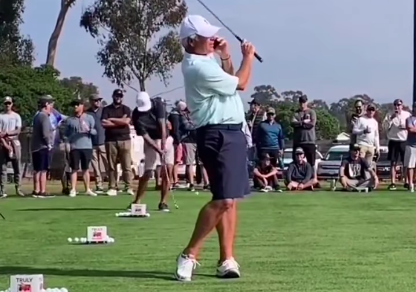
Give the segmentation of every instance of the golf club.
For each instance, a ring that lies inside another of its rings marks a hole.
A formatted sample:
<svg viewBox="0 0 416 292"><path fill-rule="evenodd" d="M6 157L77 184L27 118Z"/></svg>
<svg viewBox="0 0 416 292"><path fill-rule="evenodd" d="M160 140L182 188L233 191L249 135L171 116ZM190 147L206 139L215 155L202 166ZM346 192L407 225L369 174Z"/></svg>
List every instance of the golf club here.
<svg viewBox="0 0 416 292"><path fill-rule="evenodd" d="M243 39L231 30L210 8L208 8L206 4L200 0L197 0L203 7L219 21L224 27L225 28L241 43L245 42L244 41L244 39ZM257 60L262 63L263 61L262 57L261 57L255 52L254 54Z"/></svg>
<svg viewBox="0 0 416 292"><path fill-rule="evenodd" d="M1 216L4 221L5 219L5 218L1 212L0 214L0 218Z"/></svg>
<svg viewBox="0 0 416 292"><path fill-rule="evenodd" d="M170 180L167 166L165 162L165 157L163 156L161 158L162 160L162 164L161 162L163 169L164 174L165 172L166 181L167 179L167 183L170 187L171 182ZM176 200L175 197L174 192L171 192L171 196L173 200L175 208L178 209L179 209L179 205L178 205Z"/></svg>

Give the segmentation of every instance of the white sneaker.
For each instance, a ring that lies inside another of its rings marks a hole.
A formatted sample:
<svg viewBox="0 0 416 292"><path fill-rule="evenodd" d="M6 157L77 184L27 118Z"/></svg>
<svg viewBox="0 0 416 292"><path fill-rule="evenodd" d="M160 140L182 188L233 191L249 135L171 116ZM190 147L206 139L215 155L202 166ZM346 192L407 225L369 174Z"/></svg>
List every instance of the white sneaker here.
<svg viewBox="0 0 416 292"><path fill-rule="evenodd" d="M409 188L409 190L412 194L415 190L414 189L414 185L410 185Z"/></svg>
<svg viewBox="0 0 416 292"><path fill-rule="evenodd" d="M133 190L129 188L127 191L127 195L128 194L132 196L134 196L135 195Z"/></svg>
<svg viewBox="0 0 416 292"><path fill-rule="evenodd" d="M88 189L85 193L86 195L93 196L97 196L97 193L95 193L90 189Z"/></svg>
<svg viewBox="0 0 416 292"><path fill-rule="evenodd" d="M76 190L72 189L69 194L69 197L76 197L77 194Z"/></svg>
<svg viewBox="0 0 416 292"><path fill-rule="evenodd" d="M220 264L217 268L217 274L216 272L217 277L224 278L239 278L240 276L239 264L236 262L234 258L233 258L226 260Z"/></svg>
<svg viewBox="0 0 416 292"><path fill-rule="evenodd" d="M195 258L184 255L182 254L178 256L177 261L177 266L175 274L175 278L179 281L188 282L192 280L192 275L194 270L199 263L197 262Z"/></svg>
<svg viewBox="0 0 416 292"><path fill-rule="evenodd" d="M107 195L110 196L117 196L117 191L114 189L110 189L107 191Z"/></svg>

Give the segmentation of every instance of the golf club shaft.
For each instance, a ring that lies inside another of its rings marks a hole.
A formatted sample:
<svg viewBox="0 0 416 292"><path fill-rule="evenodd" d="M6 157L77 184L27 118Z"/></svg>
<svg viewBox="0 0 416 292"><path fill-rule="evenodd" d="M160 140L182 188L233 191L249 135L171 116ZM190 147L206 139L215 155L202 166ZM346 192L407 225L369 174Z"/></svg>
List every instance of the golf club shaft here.
<svg viewBox="0 0 416 292"><path fill-rule="evenodd" d="M225 28L241 43L245 42L244 41L244 39L243 39L235 33L210 9L205 3L200 0L197 0L203 7L219 21L224 27ZM259 62L263 62L262 56L261 58L255 51L254 55Z"/></svg>

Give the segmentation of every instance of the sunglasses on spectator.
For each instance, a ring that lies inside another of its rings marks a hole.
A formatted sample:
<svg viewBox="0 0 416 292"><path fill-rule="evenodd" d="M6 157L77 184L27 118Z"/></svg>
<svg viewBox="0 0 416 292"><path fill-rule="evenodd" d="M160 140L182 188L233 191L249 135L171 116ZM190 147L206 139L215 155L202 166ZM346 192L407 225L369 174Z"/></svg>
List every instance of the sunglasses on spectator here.
<svg viewBox="0 0 416 292"><path fill-rule="evenodd" d="M367 111L375 111L375 109L373 108L368 108Z"/></svg>
<svg viewBox="0 0 416 292"><path fill-rule="evenodd" d="M123 95L114 95L113 98L123 98Z"/></svg>
<svg viewBox="0 0 416 292"><path fill-rule="evenodd" d="M397 107L403 105L401 103L397 103L393 105Z"/></svg>
<svg viewBox="0 0 416 292"><path fill-rule="evenodd" d="M9 102L5 102L4 105L11 105L13 103Z"/></svg>
<svg viewBox="0 0 416 292"><path fill-rule="evenodd" d="M94 102L101 102L103 100L101 99L95 99Z"/></svg>

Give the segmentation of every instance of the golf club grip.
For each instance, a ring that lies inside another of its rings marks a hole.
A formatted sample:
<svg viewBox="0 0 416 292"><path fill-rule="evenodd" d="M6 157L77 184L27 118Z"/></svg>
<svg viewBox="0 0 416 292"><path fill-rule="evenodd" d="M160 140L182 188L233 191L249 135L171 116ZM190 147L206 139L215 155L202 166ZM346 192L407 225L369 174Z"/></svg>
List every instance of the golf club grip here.
<svg viewBox="0 0 416 292"><path fill-rule="evenodd" d="M263 61L262 57L257 54L257 52L255 52L254 55L258 61L262 63ZM240 43L243 43L244 41L242 38L237 35L234 34L234 35L239 42L240 40Z"/></svg>

